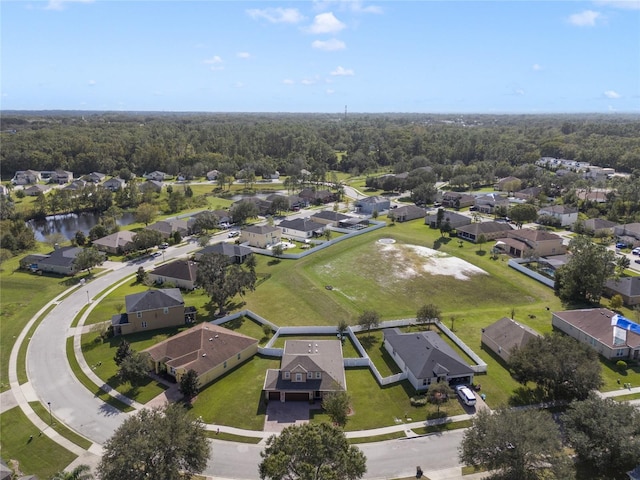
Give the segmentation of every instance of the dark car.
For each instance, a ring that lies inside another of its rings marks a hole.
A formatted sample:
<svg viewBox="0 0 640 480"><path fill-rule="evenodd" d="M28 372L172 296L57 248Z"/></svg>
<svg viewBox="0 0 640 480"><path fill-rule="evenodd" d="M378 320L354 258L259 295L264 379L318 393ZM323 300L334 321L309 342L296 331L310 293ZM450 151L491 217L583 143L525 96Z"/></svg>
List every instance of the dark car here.
<svg viewBox="0 0 640 480"><path fill-rule="evenodd" d="M640 264L640 259L636 259L635 258L634 263Z"/></svg>
<svg viewBox="0 0 640 480"><path fill-rule="evenodd" d="M622 242L618 242L617 244L616 242L616 248L622 249L627 247L627 244Z"/></svg>

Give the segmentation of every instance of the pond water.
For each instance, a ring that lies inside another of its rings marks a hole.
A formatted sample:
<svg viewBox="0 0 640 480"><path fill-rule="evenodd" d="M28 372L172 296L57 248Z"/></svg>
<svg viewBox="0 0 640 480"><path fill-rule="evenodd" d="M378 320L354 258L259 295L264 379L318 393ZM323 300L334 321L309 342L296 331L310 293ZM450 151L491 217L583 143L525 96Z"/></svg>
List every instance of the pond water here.
<svg viewBox="0 0 640 480"><path fill-rule="evenodd" d="M77 231L83 231L83 233L88 234L91 228L99 222L101 215L96 213L88 212L78 214L72 213L71 214L48 216L43 219L27 221L27 225L34 231L36 241L44 241L46 236L55 233L60 233L69 239L73 239ZM135 215L132 213L125 213L117 221L117 225L124 226L135 222Z"/></svg>

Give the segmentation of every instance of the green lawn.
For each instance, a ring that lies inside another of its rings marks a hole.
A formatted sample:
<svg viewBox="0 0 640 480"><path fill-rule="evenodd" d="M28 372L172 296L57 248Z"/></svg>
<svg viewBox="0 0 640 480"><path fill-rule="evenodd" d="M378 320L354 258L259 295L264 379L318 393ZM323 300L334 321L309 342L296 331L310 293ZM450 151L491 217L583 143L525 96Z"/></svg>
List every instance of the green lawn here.
<svg viewBox="0 0 640 480"><path fill-rule="evenodd" d="M45 435L39 435L39 431L24 414L20 408L14 407L0 415L0 430L2 434L0 438L0 450L3 460L9 464L13 461L18 461L20 470L25 474L34 474L43 479L49 478L57 472L64 469L74 460L76 456L50 439Z"/></svg>

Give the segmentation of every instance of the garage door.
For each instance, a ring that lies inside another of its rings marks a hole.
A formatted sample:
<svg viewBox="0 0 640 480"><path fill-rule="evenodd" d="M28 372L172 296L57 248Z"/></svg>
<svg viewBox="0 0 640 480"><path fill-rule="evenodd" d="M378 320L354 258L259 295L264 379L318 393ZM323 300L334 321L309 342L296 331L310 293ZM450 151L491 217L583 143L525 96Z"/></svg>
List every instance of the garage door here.
<svg viewBox="0 0 640 480"><path fill-rule="evenodd" d="M309 394L306 392L289 392L287 393L286 394L286 401L308 401L309 399Z"/></svg>
<svg viewBox="0 0 640 480"><path fill-rule="evenodd" d="M268 396L269 400L280 400L280 394L279 392L275 392L271 391L273 392L268 392Z"/></svg>

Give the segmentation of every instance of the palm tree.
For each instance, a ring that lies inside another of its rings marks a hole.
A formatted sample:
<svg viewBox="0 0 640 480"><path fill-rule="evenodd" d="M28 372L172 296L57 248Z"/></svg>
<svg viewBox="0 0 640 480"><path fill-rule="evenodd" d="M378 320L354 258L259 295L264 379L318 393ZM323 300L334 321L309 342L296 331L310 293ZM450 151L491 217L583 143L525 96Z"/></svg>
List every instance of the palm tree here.
<svg viewBox="0 0 640 480"><path fill-rule="evenodd" d="M94 478L92 474L88 465L82 464L75 467L71 472L63 471L57 472L50 480L93 480Z"/></svg>

